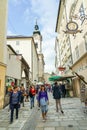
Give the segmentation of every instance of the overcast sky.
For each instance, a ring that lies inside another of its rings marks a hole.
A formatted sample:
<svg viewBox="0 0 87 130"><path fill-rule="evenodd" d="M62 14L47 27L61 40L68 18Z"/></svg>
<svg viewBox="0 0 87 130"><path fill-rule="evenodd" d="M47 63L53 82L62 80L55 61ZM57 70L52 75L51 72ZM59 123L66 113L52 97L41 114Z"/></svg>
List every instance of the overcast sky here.
<svg viewBox="0 0 87 130"><path fill-rule="evenodd" d="M12 34L19 35L23 35L32 36L34 30L34 26L37 18L37 22L43 38L42 44L42 48L44 56L45 64L45 72L50 72L55 71L55 53L54 49L55 43L55 39L56 35L55 31L57 15L58 10L58 6L59 0L8 0L8 29L7 34L10 35L14 35Z"/></svg>

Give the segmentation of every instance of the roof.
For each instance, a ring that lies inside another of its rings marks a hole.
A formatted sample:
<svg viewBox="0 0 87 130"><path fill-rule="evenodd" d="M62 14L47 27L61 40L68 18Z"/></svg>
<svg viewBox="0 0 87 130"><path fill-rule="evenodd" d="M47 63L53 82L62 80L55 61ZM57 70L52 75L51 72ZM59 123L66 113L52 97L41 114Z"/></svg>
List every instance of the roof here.
<svg viewBox="0 0 87 130"><path fill-rule="evenodd" d="M14 49L13 49L11 45L6 45L11 49L9 50L13 50L12 51L16 56L17 54Z"/></svg>
<svg viewBox="0 0 87 130"><path fill-rule="evenodd" d="M34 38L32 36L28 36L18 35L11 35L6 37L8 38L6 39L18 38Z"/></svg>

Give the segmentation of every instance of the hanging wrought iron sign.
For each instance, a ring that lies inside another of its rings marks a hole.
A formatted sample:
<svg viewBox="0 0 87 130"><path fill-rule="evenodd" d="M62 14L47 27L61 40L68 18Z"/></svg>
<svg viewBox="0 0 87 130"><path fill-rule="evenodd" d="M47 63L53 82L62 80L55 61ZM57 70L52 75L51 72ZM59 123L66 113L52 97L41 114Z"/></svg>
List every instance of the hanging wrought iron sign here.
<svg viewBox="0 0 87 130"><path fill-rule="evenodd" d="M67 30L72 31L77 31L78 29L78 24L76 22L70 21L69 24L68 22L66 26Z"/></svg>
<svg viewBox="0 0 87 130"><path fill-rule="evenodd" d="M67 23L66 27L66 31L63 30L64 33L68 33L74 35L77 33L81 33L83 31L78 29L78 24L76 22L72 21L71 21Z"/></svg>

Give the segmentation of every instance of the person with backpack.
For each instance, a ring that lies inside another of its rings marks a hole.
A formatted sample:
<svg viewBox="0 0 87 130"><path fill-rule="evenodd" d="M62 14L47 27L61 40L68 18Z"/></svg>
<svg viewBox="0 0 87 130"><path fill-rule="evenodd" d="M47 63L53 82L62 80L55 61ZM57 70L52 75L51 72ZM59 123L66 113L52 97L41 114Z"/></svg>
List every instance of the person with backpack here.
<svg viewBox="0 0 87 130"><path fill-rule="evenodd" d="M19 87L15 86L14 85L13 90L10 94L10 100L9 101L11 113L10 114L10 123L14 122L13 121L14 109L16 109L16 119L18 119L18 114L20 106L20 101L21 95L19 91L18 92L18 88Z"/></svg>
<svg viewBox="0 0 87 130"><path fill-rule="evenodd" d="M64 113L61 106L61 91L59 85L58 86L57 82L55 82L53 90L53 98L55 99L56 105L56 112L60 111L59 110L58 105L60 108L60 110L62 114Z"/></svg>
<svg viewBox="0 0 87 130"><path fill-rule="evenodd" d="M41 85L41 88L38 95L38 101L39 101L42 114L43 121L46 121L46 119L48 108L48 102L49 104L48 95L44 85Z"/></svg>

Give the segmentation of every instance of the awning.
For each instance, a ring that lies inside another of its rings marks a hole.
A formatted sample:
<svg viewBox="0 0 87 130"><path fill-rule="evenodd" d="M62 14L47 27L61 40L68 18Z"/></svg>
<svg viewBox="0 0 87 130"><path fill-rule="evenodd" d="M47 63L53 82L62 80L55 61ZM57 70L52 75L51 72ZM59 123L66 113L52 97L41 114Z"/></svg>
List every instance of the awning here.
<svg viewBox="0 0 87 130"><path fill-rule="evenodd" d="M71 78L72 78L76 77L72 75L67 75L63 76L53 76L49 77L49 81L60 81L67 80Z"/></svg>
<svg viewBox="0 0 87 130"><path fill-rule="evenodd" d="M60 79L61 78L63 77L61 76L51 76L50 78L49 76L49 81L56 81Z"/></svg>

